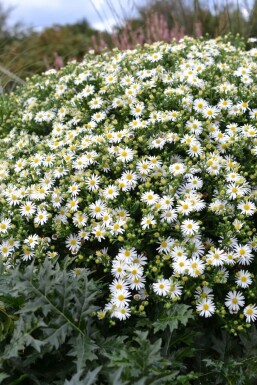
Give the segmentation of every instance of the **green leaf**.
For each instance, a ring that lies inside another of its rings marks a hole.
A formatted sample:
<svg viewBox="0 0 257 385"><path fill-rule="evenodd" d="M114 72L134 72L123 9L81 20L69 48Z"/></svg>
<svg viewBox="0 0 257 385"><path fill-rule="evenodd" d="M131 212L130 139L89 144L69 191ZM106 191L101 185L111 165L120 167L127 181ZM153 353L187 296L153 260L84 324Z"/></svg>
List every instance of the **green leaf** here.
<svg viewBox="0 0 257 385"><path fill-rule="evenodd" d="M15 300L19 299L18 303L17 319L13 323L13 333L10 341L0 353L1 361L12 367L19 373L29 373L42 383L42 374L47 384L60 379L62 384L65 380L74 374L76 369L83 376L85 368L90 369L95 369L94 365L87 364L97 359L96 353L98 347L94 339L96 335L93 325L95 321L91 316L97 308L94 303L100 295L99 285L90 277L89 271L83 271L79 277L72 277L66 269L61 270L58 264L54 266L47 259L40 267L36 268L32 265L28 266L24 271L16 269L9 272L8 295ZM71 354L74 358L74 363L70 358ZM96 374L93 370L90 378Z"/></svg>
<svg viewBox="0 0 257 385"><path fill-rule="evenodd" d="M177 376L179 373L179 371L168 371L164 373L162 374L164 375L160 375L159 378L152 380L154 381L148 382L147 383L147 384L152 385L156 385L171 384L171 381L177 378Z"/></svg>
<svg viewBox="0 0 257 385"><path fill-rule="evenodd" d="M117 375L117 384L122 384L127 381L130 384L136 384L140 385L149 384L167 384L160 379L168 377L170 378L174 378L178 372L170 369L171 363L162 356L162 340L160 339L153 341L150 338L147 331L136 330L133 339L128 339L122 347L116 350L114 349L109 353L104 354L110 359L108 366L117 370L119 369L120 373L116 371ZM112 383L112 377L108 371L109 383Z"/></svg>
<svg viewBox="0 0 257 385"><path fill-rule="evenodd" d="M189 306L182 304L175 304L172 308L168 310L166 314L162 315L158 320L153 323L154 331L155 334L159 331L164 331L167 327L171 333L179 327L179 324L186 326L189 320L194 318L192 308L191 310Z"/></svg>
<svg viewBox="0 0 257 385"><path fill-rule="evenodd" d="M81 376L81 372L77 372L75 375L74 374L70 380L65 380L64 385L83 385L85 384L81 381L80 380Z"/></svg>
<svg viewBox="0 0 257 385"><path fill-rule="evenodd" d="M58 349L65 341L68 335L70 335L72 331L72 326L67 322L63 322L63 321L59 316L58 319L56 323L53 328L48 328L48 327L44 329L44 333L46 337L43 342L46 344L52 345L54 349ZM55 326L58 325L58 327Z"/></svg>
<svg viewBox="0 0 257 385"><path fill-rule="evenodd" d="M4 382L2 381L10 377L7 373L0 373L0 384L1 384Z"/></svg>
<svg viewBox="0 0 257 385"><path fill-rule="evenodd" d="M109 381L112 385L129 385L129 382L121 379L123 369L121 368L119 368L113 372L110 372L108 377Z"/></svg>
<svg viewBox="0 0 257 385"><path fill-rule="evenodd" d="M73 347L72 349L68 354L68 355L75 357L74 363L76 364L77 370L78 372L84 369L86 366L87 361L92 361L98 358L94 352L99 348L97 346L92 339L88 336L79 336L70 341Z"/></svg>
<svg viewBox="0 0 257 385"><path fill-rule="evenodd" d="M76 373L71 379L72 380L65 380L64 385L93 385L97 379L98 377L98 373L101 371L102 367L100 367L102 366L98 367L92 371L89 371L86 376L82 380L81 377L81 372Z"/></svg>
<svg viewBox="0 0 257 385"><path fill-rule="evenodd" d="M40 351L40 348L43 342L36 340L33 336L34 331L41 327L45 326L44 320L38 320L35 315L31 314L24 317L20 317L14 324L14 330L11 341L6 347L3 356L5 358L10 358L19 356L19 351L23 351L27 346L31 346L35 348L35 350Z"/></svg>

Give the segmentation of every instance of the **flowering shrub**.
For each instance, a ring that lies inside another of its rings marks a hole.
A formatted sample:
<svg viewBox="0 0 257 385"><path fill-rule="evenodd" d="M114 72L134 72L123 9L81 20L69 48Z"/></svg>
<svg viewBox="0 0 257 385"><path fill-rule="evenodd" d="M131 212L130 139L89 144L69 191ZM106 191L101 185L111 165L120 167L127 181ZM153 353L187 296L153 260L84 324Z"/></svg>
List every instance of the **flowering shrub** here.
<svg viewBox="0 0 257 385"><path fill-rule="evenodd" d="M257 147L257 110L256 97L257 49L245 50L241 42L230 43L226 38L206 41L186 38L177 43L158 43L123 52L116 50L95 57L91 51L80 64L71 63L59 71L50 70L41 76L35 76L14 95L10 95L11 113L3 118L2 129L9 130L1 142L0 178L1 182L0 254L9 270L18 263L25 266L33 261L38 265L47 258L61 262L74 258L72 273L74 277L87 267L109 283L109 291L106 295L106 306L97 314L100 319L107 316L124 320L133 314L146 315L147 306L161 302L168 308L176 301L190 306L202 317L217 316L241 330L257 318L255 270L257 245L256 225L257 177L256 165Z"/></svg>

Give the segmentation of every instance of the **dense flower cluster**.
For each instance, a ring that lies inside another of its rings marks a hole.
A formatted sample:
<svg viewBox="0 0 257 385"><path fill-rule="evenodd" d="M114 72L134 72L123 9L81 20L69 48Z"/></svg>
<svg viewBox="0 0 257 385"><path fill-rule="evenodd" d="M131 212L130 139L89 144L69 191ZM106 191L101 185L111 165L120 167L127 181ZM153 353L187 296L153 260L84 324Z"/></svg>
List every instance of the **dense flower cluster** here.
<svg viewBox="0 0 257 385"><path fill-rule="evenodd" d="M12 98L17 105L9 119L12 128L1 144L0 183L1 216L0 221L0 253L3 260L10 268L19 262L26 264L35 260L38 264L45 258L64 260L74 255L74 276L84 268L89 268L110 279L109 299L99 317L110 316L125 320L132 313L142 312L147 304L156 301L163 301L167 304L176 301L192 304L200 316L209 317L216 313L222 317L235 318L242 323L257 320L257 308L254 301L257 243L256 227L257 179L256 159L257 155L257 49L246 50L220 39L205 41L186 38L177 43L159 43L124 52L115 51L97 56L90 52L81 64L71 63L60 71L50 70L41 77L35 77Z"/></svg>

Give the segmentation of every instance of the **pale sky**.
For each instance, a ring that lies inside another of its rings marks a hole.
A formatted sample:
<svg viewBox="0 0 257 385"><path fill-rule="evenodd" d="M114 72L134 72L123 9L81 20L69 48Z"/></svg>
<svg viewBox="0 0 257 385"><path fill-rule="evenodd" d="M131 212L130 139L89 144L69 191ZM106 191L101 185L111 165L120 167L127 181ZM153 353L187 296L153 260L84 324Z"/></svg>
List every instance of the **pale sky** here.
<svg viewBox="0 0 257 385"><path fill-rule="evenodd" d="M0 0L5 10L10 7L13 7L9 20L10 25L20 21L26 26L32 27L39 30L45 27L55 24L72 24L85 18L90 24L93 27L100 30L109 30L118 22L127 16L135 16L137 5L145 4L148 0Z"/></svg>

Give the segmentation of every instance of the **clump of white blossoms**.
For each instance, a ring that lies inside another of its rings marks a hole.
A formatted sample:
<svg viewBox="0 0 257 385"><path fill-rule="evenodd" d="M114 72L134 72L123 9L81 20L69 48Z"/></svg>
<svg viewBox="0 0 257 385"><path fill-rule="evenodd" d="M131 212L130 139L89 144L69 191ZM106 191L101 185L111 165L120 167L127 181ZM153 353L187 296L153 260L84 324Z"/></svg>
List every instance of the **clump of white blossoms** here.
<svg viewBox="0 0 257 385"><path fill-rule="evenodd" d="M256 222L257 186L257 49L245 50L240 41L234 45L225 39L204 41L186 38L177 43L159 43L123 52L117 50L97 56L89 52L82 63L72 62L59 71L51 70L30 80L10 98L11 112L5 116L1 125L10 132L1 140L0 184L0 256L9 269L18 264L41 263L44 258L58 258L60 262L73 258L72 271L89 268L110 283L109 292L106 296L106 306L99 314L99 318L107 315L123 320L134 314L144 313L146 305L160 301L170 304L175 301L192 305L200 316L209 317L215 315L244 324L257 319L256 293L257 247Z"/></svg>

